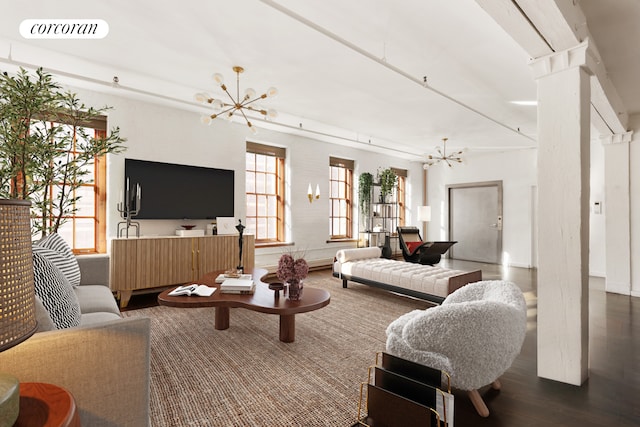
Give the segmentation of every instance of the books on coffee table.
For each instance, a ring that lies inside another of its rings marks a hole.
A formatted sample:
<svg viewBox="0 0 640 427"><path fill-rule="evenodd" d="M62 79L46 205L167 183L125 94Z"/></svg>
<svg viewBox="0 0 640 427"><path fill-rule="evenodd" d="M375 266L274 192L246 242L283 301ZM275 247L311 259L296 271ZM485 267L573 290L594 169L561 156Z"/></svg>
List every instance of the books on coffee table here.
<svg viewBox="0 0 640 427"><path fill-rule="evenodd" d="M210 296L215 292L216 288L215 287L211 287L204 285L193 284L189 285L180 286L172 291L167 295L172 296L179 296L183 295L190 296L194 295L197 296Z"/></svg>
<svg viewBox="0 0 640 427"><path fill-rule="evenodd" d="M252 279L252 275L250 274L235 274L221 273L216 277L215 282L218 283L223 283L226 279L233 278L243 279L247 280Z"/></svg>
<svg viewBox="0 0 640 427"><path fill-rule="evenodd" d="M226 278L220 285L220 289L222 293L247 294L253 294L255 290L255 285L254 281L250 277L249 279L243 278Z"/></svg>

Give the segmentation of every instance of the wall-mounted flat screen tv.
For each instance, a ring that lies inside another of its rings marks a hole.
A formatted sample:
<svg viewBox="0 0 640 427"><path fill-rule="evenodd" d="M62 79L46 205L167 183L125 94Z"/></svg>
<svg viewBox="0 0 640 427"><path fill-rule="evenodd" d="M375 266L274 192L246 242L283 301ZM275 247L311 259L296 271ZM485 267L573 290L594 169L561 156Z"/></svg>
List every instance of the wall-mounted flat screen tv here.
<svg viewBox="0 0 640 427"><path fill-rule="evenodd" d="M125 189L128 182L130 188L134 190L139 183L141 196L139 213L131 219L213 219L217 217L234 217L234 171L230 170L130 159L125 159Z"/></svg>

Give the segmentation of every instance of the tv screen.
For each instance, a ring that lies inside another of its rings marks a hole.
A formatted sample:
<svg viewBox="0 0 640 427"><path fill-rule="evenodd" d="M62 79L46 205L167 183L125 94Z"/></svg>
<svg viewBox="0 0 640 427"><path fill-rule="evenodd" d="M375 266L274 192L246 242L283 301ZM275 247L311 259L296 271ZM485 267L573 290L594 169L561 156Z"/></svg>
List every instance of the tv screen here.
<svg viewBox="0 0 640 427"><path fill-rule="evenodd" d="M234 170L229 170L183 165L131 159L125 159L125 190L129 186L133 191L139 183L141 196L139 213L131 219L213 219L217 217L234 217Z"/></svg>

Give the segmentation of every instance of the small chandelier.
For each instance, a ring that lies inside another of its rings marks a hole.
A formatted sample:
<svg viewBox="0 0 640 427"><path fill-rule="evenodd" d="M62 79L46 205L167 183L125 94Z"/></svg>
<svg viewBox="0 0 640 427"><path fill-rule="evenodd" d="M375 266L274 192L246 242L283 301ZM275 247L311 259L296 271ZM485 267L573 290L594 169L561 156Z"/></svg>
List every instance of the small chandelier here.
<svg viewBox="0 0 640 427"><path fill-rule="evenodd" d="M239 66L234 66L233 69L237 76L236 81L236 95L235 100L224 83L224 79L222 75L218 73L213 75L213 79L229 97L231 103L223 102L222 100L213 98L208 93L198 93L194 95L195 100L200 103L207 103L211 105L216 113L209 115L204 115L201 119L202 123L209 125L214 118L221 117L231 120L235 112L240 112L246 121L248 126L253 134L257 133L256 129L249 120L244 111L248 110L259 113L266 117L273 118L277 117L277 112L272 109L266 110L252 104L256 101L270 97L275 97L278 93L277 88L271 87L263 95L256 96L256 91L251 88L247 88L244 93L244 97L240 98L239 79L239 75L245 70Z"/></svg>
<svg viewBox="0 0 640 427"><path fill-rule="evenodd" d="M427 169L428 167L443 161L450 167L452 167L452 162L462 163L462 159L460 157L461 154L463 154L463 150L461 150L452 154L447 154L446 149L446 141L449 139L445 137L443 140L443 146L441 150L440 147L436 147L437 152L438 150L438 155L429 155L427 161L424 165L424 169Z"/></svg>

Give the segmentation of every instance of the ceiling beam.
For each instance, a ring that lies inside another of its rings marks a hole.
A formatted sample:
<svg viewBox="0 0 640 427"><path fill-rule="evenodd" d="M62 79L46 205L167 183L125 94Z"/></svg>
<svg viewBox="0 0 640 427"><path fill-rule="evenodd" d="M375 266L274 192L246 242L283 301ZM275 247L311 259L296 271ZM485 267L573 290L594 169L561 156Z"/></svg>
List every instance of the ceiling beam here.
<svg viewBox="0 0 640 427"><path fill-rule="evenodd" d="M477 3L526 51L529 55L533 59L553 53L552 47L548 44L543 36L527 16L513 0L476 0Z"/></svg>
<svg viewBox="0 0 640 427"><path fill-rule="evenodd" d="M595 41L590 36L585 16L576 1L568 0L542 1L538 0L475 0L534 60L562 50L570 49L589 39L590 54L594 59L591 82L591 104L598 117L594 121L596 129L603 134L610 133L615 134L627 132L628 113L607 73L606 68L598 52Z"/></svg>
<svg viewBox="0 0 640 427"><path fill-rule="evenodd" d="M592 71L594 75L591 80L591 99L592 107L596 110L608 127L612 134L625 134L628 130L629 114L613 83L609 78L606 66L602 60L592 38L590 37L589 42L595 61ZM607 134L601 131L602 136Z"/></svg>
<svg viewBox="0 0 640 427"><path fill-rule="evenodd" d="M570 49L583 42L586 38L586 18L579 7L573 4L572 0L541 1L539 0L512 0L518 6L549 44L554 52Z"/></svg>

